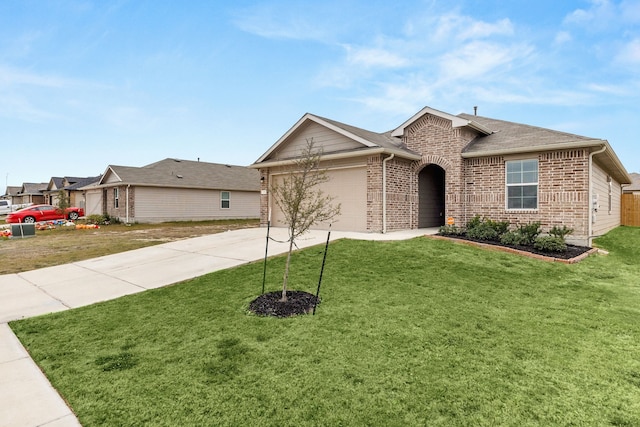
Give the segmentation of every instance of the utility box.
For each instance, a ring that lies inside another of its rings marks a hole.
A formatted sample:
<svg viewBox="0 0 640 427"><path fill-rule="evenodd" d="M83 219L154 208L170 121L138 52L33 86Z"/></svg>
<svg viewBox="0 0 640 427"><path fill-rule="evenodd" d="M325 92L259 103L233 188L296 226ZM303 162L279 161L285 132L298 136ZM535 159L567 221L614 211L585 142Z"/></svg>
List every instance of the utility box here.
<svg viewBox="0 0 640 427"><path fill-rule="evenodd" d="M35 224L33 223L25 224L27 223L20 223L18 224L12 224L11 227L12 238L16 238L35 237Z"/></svg>

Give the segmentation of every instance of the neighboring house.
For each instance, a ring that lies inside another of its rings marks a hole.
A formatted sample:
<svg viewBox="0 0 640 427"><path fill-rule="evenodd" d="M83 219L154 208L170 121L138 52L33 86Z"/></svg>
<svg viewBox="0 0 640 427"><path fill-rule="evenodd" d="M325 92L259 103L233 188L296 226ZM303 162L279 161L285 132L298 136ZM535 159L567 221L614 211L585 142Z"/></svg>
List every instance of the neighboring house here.
<svg viewBox="0 0 640 427"><path fill-rule="evenodd" d="M630 174L631 180L631 184L623 186L623 193L628 193L640 195L640 173L632 173Z"/></svg>
<svg viewBox="0 0 640 427"><path fill-rule="evenodd" d="M49 183L23 183L23 184L16 196L14 198L14 204L25 204L29 203L36 204L40 204L45 203L45 192Z"/></svg>
<svg viewBox="0 0 640 427"><path fill-rule="evenodd" d="M94 177L52 177L45 192L45 203L58 206L59 194L62 190L67 198L68 198L70 206L85 208L85 200L84 191L80 190L80 188L99 182L102 176L96 176Z"/></svg>
<svg viewBox="0 0 640 427"><path fill-rule="evenodd" d="M151 222L223 219L236 219L259 218L260 192L259 172L246 167L175 159L170 158L142 167L117 166L113 165L108 166L98 184L82 187L86 197L86 214L107 214L126 222Z"/></svg>
<svg viewBox="0 0 640 427"><path fill-rule="evenodd" d="M58 193L60 189L64 186L62 177L51 177L46 190L44 193L45 195L44 203L52 205L57 205L58 201Z"/></svg>
<svg viewBox="0 0 640 427"><path fill-rule="evenodd" d="M426 107L395 129L385 133L376 133L307 113L251 166L261 173L261 222L265 225L269 217L275 226L282 226L282 215L269 193L270 185L281 179L310 138L323 150L322 167L326 169L331 181L323 185L323 190L341 203L341 215L332 227L338 230L384 232L393 230L435 227L450 223L463 225L476 214L496 220L506 220L515 225L539 221L546 232L555 225L573 228L574 232L567 240L580 244L590 244L591 237L600 235L620 224L621 184L630 184L630 177L607 141L467 114L453 115Z"/></svg>
<svg viewBox="0 0 640 427"><path fill-rule="evenodd" d="M6 200L10 200L11 204L18 204L21 202L18 202L19 197L19 193L21 189L21 187L17 186L7 186L5 192L5 194L1 197Z"/></svg>

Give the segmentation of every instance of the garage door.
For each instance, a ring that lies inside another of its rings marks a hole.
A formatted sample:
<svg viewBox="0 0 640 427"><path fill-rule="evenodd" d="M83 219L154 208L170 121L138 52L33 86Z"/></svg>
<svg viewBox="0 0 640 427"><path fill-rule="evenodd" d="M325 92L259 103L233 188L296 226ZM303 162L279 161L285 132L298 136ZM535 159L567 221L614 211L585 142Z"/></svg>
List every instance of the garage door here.
<svg viewBox="0 0 640 427"><path fill-rule="evenodd" d="M324 193L330 195L335 198L334 203L341 203L341 214L332 224L332 229L343 231L366 231L367 222L366 217L367 208L366 167L358 167L356 168L350 168L330 170L327 172L330 178L328 182L321 184L320 187ZM286 226L283 222L283 215L275 203L275 201L272 201L272 224L279 227ZM319 229L327 228L329 224L322 224L313 227ZM283 176L274 176L274 182L280 182Z"/></svg>

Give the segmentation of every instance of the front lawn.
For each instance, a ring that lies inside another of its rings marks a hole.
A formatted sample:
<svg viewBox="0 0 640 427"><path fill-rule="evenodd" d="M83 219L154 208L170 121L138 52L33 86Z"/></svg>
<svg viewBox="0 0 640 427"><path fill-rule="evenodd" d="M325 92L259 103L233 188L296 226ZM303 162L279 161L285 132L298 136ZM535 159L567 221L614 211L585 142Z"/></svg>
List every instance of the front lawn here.
<svg viewBox="0 0 640 427"><path fill-rule="evenodd" d="M317 315L283 319L247 315L246 306L261 291L262 262L207 275L187 282L75 310L11 323L13 329L85 426L179 425L218 426L380 425L391 426L426 425L458 426L640 425L640 228L619 228L596 242L611 254L593 256L576 265L549 263L449 242L420 238L402 242L337 241L330 246ZM292 262L291 288L315 292L323 247L314 247L296 254ZM268 290L278 290L284 257L269 261Z"/></svg>

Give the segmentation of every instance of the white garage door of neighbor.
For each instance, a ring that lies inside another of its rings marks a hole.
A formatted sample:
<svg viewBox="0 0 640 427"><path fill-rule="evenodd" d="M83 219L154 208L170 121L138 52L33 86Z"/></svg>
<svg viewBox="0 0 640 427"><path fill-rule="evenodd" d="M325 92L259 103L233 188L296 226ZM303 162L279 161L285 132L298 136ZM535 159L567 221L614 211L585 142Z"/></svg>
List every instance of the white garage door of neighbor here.
<svg viewBox="0 0 640 427"><path fill-rule="evenodd" d="M320 188L324 193L334 197L334 204L340 203L341 207L341 212L339 217L332 222L332 229L342 231L366 231L367 220L366 215L367 210L366 167L358 167L333 170L327 172L330 178L328 182L321 184ZM282 213L273 200L272 203L272 225L279 227L285 226L282 219ZM312 228L321 229L326 229L329 224L320 224ZM282 179L282 175L274 177L276 183Z"/></svg>

